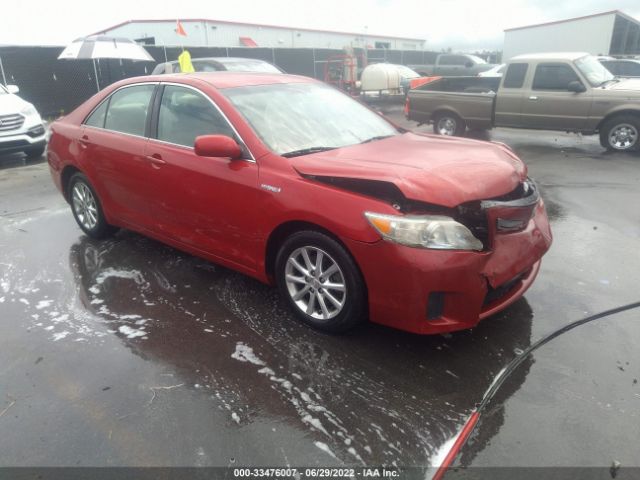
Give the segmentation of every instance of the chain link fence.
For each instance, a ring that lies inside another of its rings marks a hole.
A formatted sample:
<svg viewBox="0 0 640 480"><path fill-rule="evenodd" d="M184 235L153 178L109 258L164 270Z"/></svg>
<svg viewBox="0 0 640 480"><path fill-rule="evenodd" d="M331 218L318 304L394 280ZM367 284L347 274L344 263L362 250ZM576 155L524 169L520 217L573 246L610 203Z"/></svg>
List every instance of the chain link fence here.
<svg viewBox="0 0 640 480"><path fill-rule="evenodd" d="M16 84L20 89L20 96L35 105L44 118L54 118L71 111L101 89L121 79L150 74L157 63L177 60L182 47L144 46L156 63L114 59L86 60L57 60L64 47L7 46L0 48L0 80L4 84ZM192 58L205 57L242 57L260 59L272 63L288 73L308 76L323 80L327 63L344 54L344 50L330 49L189 47ZM387 62L408 65L421 65L433 63L438 52L371 49L365 51L357 49L354 53L362 69L365 61L369 63Z"/></svg>

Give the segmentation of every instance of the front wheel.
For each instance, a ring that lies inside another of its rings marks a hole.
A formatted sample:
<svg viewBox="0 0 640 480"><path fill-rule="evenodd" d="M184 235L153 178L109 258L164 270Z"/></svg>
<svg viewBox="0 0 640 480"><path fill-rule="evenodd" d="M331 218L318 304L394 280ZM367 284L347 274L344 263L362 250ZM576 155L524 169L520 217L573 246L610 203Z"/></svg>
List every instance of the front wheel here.
<svg viewBox="0 0 640 480"><path fill-rule="evenodd" d="M93 238L99 239L107 237L114 233L117 229L107 223L103 210L97 195L86 176L81 173L76 173L70 178L68 189L68 197L71 204L73 214L80 228L89 236Z"/></svg>
<svg viewBox="0 0 640 480"><path fill-rule="evenodd" d="M638 149L639 145L640 118L630 115L621 115L606 121L600 130L600 142L603 147L611 151L633 151Z"/></svg>
<svg viewBox="0 0 640 480"><path fill-rule="evenodd" d="M462 119L456 114L448 112L444 112L436 115L433 122L433 129L436 134L448 136L462 136L466 130L466 125L463 119Z"/></svg>
<svg viewBox="0 0 640 480"><path fill-rule="evenodd" d="M276 279L279 291L291 306L297 317L305 323L317 329L328 332L340 332L350 329L363 320L366 310L366 289L360 271L350 255L341 244L325 234L314 231L302 231L291 235L282 245L276 258Z"/></svg>

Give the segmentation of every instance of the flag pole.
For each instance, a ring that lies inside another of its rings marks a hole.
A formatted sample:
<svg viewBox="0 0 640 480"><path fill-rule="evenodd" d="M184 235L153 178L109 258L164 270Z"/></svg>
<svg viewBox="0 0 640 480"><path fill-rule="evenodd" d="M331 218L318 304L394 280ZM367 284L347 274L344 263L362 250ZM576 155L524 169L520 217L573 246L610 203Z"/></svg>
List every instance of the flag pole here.
<svg viewBox="0 0 640 480"><path fill-rule="evenodd" d="M100 91L100 87L98 79L98 74L96 64L96 58L92 59L93 63L95 79L96 79L96 85L98 93Z"/></svg>

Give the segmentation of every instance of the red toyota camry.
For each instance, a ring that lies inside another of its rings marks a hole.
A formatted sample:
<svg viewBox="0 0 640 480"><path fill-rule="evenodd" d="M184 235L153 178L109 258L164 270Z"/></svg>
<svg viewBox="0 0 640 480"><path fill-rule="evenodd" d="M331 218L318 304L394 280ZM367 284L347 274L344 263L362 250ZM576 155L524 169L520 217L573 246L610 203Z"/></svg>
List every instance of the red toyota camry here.
<svg viewBox="0 0 640 480"><path fill-rule="evenodd" d="M337 90L313 79L288 75L221 72L134 78L113 84L52 125L48 159L54 181L70 205L77 222L85 234L100 239L124 227L277 286L300 320L325 331L342 331L365 319L408 331L429 334L469 328L518 299L532 283L539 270L540 260L551 244L551 234L542 199L523 162L511 150L500 144L406 132Z"/></svg>

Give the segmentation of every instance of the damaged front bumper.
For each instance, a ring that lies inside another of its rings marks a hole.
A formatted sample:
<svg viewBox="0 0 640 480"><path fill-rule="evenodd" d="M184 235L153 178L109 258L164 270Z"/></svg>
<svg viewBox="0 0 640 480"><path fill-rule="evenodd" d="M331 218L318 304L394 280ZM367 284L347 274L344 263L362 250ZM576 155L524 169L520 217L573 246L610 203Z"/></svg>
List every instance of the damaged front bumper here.
<svg viewBox="0 0 640 480"><path fill-rule="evenodd" d="M505 308L520 298L533 282L539 270L541 258L551 245L552 237L543 202L536 191L514 199L510 198L495 200L485 206L489 226L488 247L484 252L433 250L407 247L386 241L371 244L353 241L346 241L361 268L368 289L370 321L419 334L434 334L470 328L483 319Z"/></svg>

